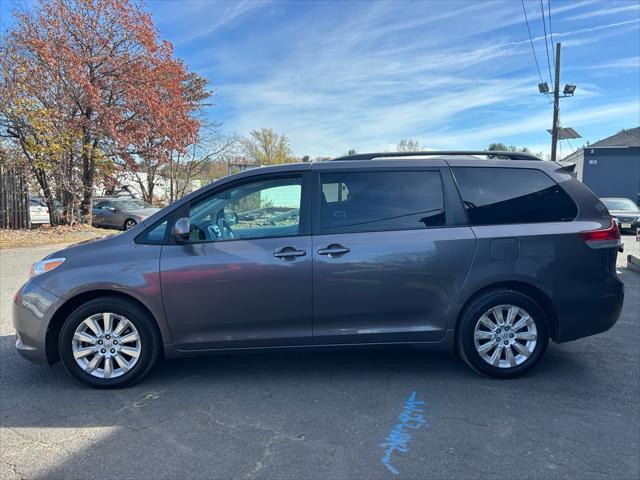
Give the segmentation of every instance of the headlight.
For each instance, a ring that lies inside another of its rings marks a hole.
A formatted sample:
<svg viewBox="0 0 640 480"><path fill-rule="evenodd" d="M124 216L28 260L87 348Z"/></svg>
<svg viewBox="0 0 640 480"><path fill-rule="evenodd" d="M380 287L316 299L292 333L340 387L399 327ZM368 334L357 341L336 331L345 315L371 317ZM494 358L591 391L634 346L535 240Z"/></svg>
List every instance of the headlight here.
<svg viewBox="0 0 640 480"><path fill-rule="evenodd" d="M56 268L64 262L66 258L54 258L50 259L42 260L33 264L30 270L30 278L52 270Z"/></svg>

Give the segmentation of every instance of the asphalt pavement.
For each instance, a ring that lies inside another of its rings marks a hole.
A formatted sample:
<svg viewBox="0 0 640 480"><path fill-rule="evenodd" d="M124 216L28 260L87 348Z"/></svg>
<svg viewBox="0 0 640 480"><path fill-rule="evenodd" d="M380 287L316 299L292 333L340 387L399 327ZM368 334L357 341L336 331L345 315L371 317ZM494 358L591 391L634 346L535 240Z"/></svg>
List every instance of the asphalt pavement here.
<svg viewBox="0 0 640 480"><path fill-rule="evenodd" d="M410 350L254 353L162 361L146 379L129 389L102 392L82 386L68 377L59 363L51 368L28 363L16 354L10 315L12 296L27 276L29 264L56 248L31 248L0 251L0 479L34 478L264 478L275 479L454 478L636 479L640 478L640 274L619 269L627 290L622 317L609 332L570 343L550 346L542 363L530 375L514 380L493 380L479 376L450 354ZM625 238L627 251L638 246L631 236Z"/></svg>

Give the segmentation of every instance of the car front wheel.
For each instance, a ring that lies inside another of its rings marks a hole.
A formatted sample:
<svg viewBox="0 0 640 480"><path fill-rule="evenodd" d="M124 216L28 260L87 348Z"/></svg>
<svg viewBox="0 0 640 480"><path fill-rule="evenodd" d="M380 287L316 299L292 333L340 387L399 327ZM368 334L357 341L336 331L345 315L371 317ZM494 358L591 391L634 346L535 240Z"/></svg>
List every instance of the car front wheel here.
<svg viewBox="0 0 640 480"><path fill-rule="evenodd" d="M132 228L137 225L137 222L133 219L127 219L124 224L124 230L128 230Z"/></svg>
<svg viewBox="0 0 640 480"><path fill-rule="evenodd" d="M160 355L161 343L160 337L154 322L147 312L134 303L117 297L104 297L90 301L76 309L69 317L63 326L59 339L59 348L61 359L66 370L75 378L89 385L100 388L114 388L128 386L138 381L148 373Z"/></svg>
<svg viewBox="0 0 640 480"><path fill-rule="evenodd" d="M517 376L529 370L539 362L545 352L548 342L548 333L547 320L541 308L529 297L519 292L511 290L497 290L486 293L475 299L462 315L458 333L458 349L463 359L475 370L486 375L499 378L505 378Z"/></svg>

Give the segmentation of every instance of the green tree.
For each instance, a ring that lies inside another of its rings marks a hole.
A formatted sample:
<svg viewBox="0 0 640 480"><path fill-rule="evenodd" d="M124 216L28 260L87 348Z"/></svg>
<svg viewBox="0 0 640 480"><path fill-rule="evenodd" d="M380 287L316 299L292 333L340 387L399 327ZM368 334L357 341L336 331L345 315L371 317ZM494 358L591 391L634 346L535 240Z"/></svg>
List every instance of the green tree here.
<svg viewBox="0 0 640 480"><path fill-rule="evenodd" d="M420 145L419 141L412 139L401 139L396 148L398 152L408 152L419 151L424 150L424 147Z"/></svg>
<svg viewBox="0 0 640 480"><path fill-rule="evenodd" d="M503 143L491 143L486 150L491 151L497 151L518 152L522 152L529 153L530 149L527 147L520 147L513 145L507 145Z"/></svg>
<svg viewBox="0 0 640 480"><path fill-rule="evenodd" d="M241 143L243 152L247 158L253 163L261 165L271 165L285 163L291 163L296 161L291 152L289 145L289 141L285 134L277 134L274 130L267 128L263 128L259 130L251 130L249 138L244 139Z"/></svg>
<svg viewBox="0 0 640 480"><path fill-rule="evenodd" d="M503 143L491 143L485 151L497 151L512 152L516 152L531 153L531 150L527 147L520 147L513 145L507 145ZM543 151L536 154L541 158L543 158ZM489 158L501 158L498 156L492 155L488 155Z"/></svg>

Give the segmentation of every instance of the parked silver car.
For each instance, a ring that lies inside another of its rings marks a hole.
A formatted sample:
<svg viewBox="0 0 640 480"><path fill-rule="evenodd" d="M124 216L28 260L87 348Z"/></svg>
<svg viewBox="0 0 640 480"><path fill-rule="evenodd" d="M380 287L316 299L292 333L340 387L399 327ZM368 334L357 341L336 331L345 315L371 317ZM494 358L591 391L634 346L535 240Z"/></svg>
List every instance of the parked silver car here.
<svg viewBox="0 0 640 480"><path fill-rule="evenodd" d="M540 361L550 339L562 343L605 331L614 325L622 310L624 288L616 273L616 257L621 244L619 230L601 201L561 165L522 153L487 152L406 152L358 155L326 162L289 164L253 169L229 176L190 194L120 235L63 249L34 264L32 277L16 294L13 308L18 352L31 360L62 363L72 376L96 387L109 388L129 385L145 375L160 356L177 357L216 351L285 348L403 345L456 352L475 370L500 379L525 373ZM482 160L478 154L512 158Z"/></svg>
<svg viewBox="0 0 640 480"><path fill-rule="evenodd" d="M107 227L125 230L132 228L146 218L161 210L153 207L148 203L138 199L128 198L96 198L94 202L92 210L93 218L92 224L95 226Z"/></svg>
<svg viewBox="0 0 640 480"><path fill-rule="evenodd" d="M640 228L640 209L633 201L627 198L600 198L609 211L610 214L617 220L619 229L622 231L631 231L635 232L636 228Z"/></svg>

